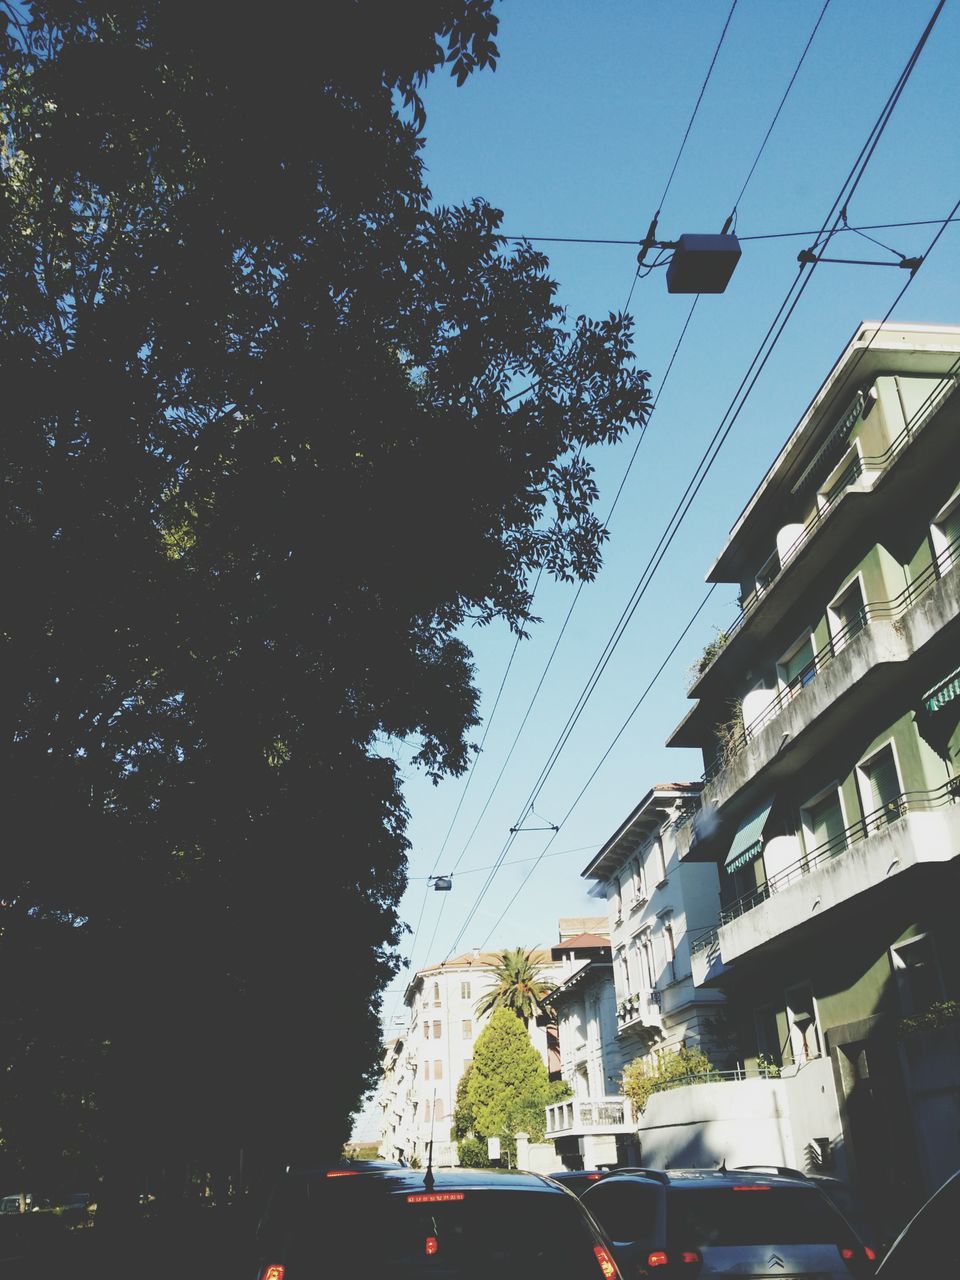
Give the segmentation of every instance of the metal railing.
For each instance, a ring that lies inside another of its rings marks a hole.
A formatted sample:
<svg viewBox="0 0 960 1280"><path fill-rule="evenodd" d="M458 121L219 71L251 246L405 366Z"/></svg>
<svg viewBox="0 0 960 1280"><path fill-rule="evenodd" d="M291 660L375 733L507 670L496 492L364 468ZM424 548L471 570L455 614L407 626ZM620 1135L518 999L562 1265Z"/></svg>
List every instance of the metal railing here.
<svg viewBox="0 0 960 1280"><path fill-rule="evenodd" d="M847 624L830 637L827 642L794 677L790 682L774 696L761 713L735 731L723 744L720 755L704 772L703 781L708 782L717 777L757 733L773 720L816 676L872 622L878 620L895 620L901 617L951 569L960 562L960 536L942 549L905 589L891 600L863 604Z"/></svg>
<svg viewBox="0 0 960 1280"><path fill-rule="evenodd" d="M725 631L727 644L746 625L761 602L782 576L784 570L796 557L851 485L867 470L881 476L890 468L912 439L924 420L935 412L938 402L956 380L956 367L937 384L887 449L882 454L857 456L831 488L830 495L810 516L795 539L780 557L779 568L760 589L751 592L741 601L741 611ZM697 677L698 682L705 672L700 672Z"/></svg>
<svg viewBox="0 0 960 1280"><path fill-rule="evenodd" d="M773 895L843 854L850 846L879 832L909 813L929 811L953 804L960 800L960 776L932 790L901 792L883 805L842 830L837 835L813 848L766 881L762 886L738 899L720 911L720 925L725 924L745 914L767 900Z"/></svg>
<svg viewBox="0 0 960 1280"><path fill-rule="evenodd" d="M733 1069L720 1071L712 1069L706 1072L688 1075L654 1083L652 1092L661 1092L692 1085L731 1082L740 1082L748 1080L781 1078L781 1069L773 1065L765 1067L757 1066L748 1067L740 1066Z"/></svg>
<svg viewBox="0 0 960 1280"><path fill-rule="evenodd" d="M715 926L697 934L690 942L690 949L691 955L700 953L708 950L718 942L718 928Z"/></svg>

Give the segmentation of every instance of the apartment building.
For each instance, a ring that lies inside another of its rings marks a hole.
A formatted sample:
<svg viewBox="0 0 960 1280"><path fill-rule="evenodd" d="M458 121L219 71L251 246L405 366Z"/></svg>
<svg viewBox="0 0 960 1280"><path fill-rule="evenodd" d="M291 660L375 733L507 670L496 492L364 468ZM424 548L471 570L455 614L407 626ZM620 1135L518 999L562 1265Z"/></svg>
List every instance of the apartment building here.
<svg viewBox="0 0 960 1280"><path fill-rule="evenodd" d="M380 1152L385 1158L426 1161L428 1144L433 1141L433 1162L438 1168L457 1164L457 1145L452 1132L457 1085L473 1058L473 1043L490 1016L477 1017L475 1004L492 984L492 974L499 954L475 950L419 970L409 983L404 996L407 1013L406 1031L397 1041L399 1048L388 1046L377 1100L382 1113ZM555 1027L531 1022L528 1034L549 1068L559 1069ZM542 948L533 955L545 977L558 982L563 966Z"/></svg>
<svg viewBox="0 0 960 1280"><path fill-rule="evenodd" d="M856 1180L881 1213L931 1190L960 1165L960 953L956 923L960 866L960 466L960 328L889 323L860 325L742 513L707 578L740 587L740 613L707 652L688 696L696 700L669 743L703 750L702 816L676 832L681 865L710 864L719 874L721 907L718 925L695 938L692 958L694 987L726 994L738 1062L762 1078L749 1082L757 1099L766 1089L785 1163L832 1169ZM734 1115L733 1096L718 1085L711 1104ZM771 1159L741 1146L737 1158Z"/></svg>

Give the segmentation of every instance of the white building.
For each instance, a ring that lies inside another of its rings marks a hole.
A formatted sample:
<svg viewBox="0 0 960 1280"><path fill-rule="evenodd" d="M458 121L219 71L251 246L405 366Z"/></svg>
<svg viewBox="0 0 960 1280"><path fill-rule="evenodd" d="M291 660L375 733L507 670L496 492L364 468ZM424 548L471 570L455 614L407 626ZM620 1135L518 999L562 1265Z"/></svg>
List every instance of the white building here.
<svg viewBox="0 0 960 1280"><path fill-rule="evenodd" d="M695 986L691 974L691 941L717 924L720 903L717 873L713 866L681 862L677 854L676 836L698 810L701 782L655 784L580 874L595 881L607 898L616 1006L616 1041L625 1062L654 1050L671 1050L683 1045L704 1047L707 1052L722 1053L722 994Z"/></svg>
<svg viewBox="0 0 960 1280"><path fill-rule="evenodd" d="M426 1164L428 1144L433 1141L433 1164L437 1167L456 1165L457 1154L452 1125L458 1083L472 1060L474 1042L490 1016L477 1017L476 1002L493 985L492 974L501 953L473 951L418 971L407 987L404 998L407 1010L407 1029L385 1052L384 1073L377 1099L382 1111L380 1154L386 1158L415 1158ZM532 1022L529 1027L531 1039L550 1071L557 1075L559 1067L555 1029ZM557 982L562 975L562 967L546 950L536 950L533 956L544 976Z"/></svg>

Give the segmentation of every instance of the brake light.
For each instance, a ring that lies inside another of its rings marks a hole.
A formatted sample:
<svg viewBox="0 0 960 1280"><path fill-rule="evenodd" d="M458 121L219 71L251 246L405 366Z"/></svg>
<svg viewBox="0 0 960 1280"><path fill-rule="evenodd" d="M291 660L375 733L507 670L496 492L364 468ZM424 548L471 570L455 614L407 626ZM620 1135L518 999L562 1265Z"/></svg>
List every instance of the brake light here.
<svg viewBox="0 0 960 1280"><path fill-rule="evenodd" d="M736 1185L731 1189L734 1191L762 1191L767 1192L771 1190L771 1186L768 1184L748 1184L746 1185Z"/></svg>
<svg viewBox="0 0 960 1280"><path fill-rule="evenodd" d="M285 1272L285 1266L277 1264L272 1264L265 1267L260 1274L260 1280L284 1280Z"/></svg>
<svg viewBox="0 0 960 1280"><path fill-rule="evenodd" d="M349 1176L357 1176L357 1170L328 1170L325 1175L328 1178L333 1178Z"/></svg>
<svg viewBox="0 0 960 1280"><path fill-rule="evenodd" d="M680 1257L681 1263L689 1265L696 1265L702 1263L702 1256L698 1250L686 1250L681 1252Z"/></svg>
<svg viewBox="0 0 960 1280"><path fill-rule="evenodd" d="M586 1175L586 1180L591 1181L599 1180L602 1175L598 1172L594 1173L590 1173Z"/></svg>
<svg viewBox="0 0 960 1280"><path fill-rule="evenodd" d="M864 1246L864 1254L868 1261L873 1262L877 1261L877 1255L875 1250L869 1246Z"/></svg>
<svg viewBox="0 0 960 1280"><path fill-rule="evenodd" d="M463 1192L440 1192L438 1193L421 1193L411 1194L406 1197L406 1202L411 1204L424 1203L438 1203L464 1200L465 1196Z"/></svg>
<svg viewBox="0 0 960 1280"><path fill-rule="evenodd" d="M610 1254L603 1245L595 1245L594 1250L601 1272L605 1280L618 1280L618 1274L616 1266Z"/></svg>
<svg viewBox="0 0 960 1280"><path fill-rule="evenodd" d="M851 1262L855 1259L855 1250L849 1247L841 1247L840 1250L841 1256L844 1261Z"/></svg>
<svg viewBox="0 0 960 1280"><path fill-rule="evenodd" d="M433 1256L438 1253L439 1243L436 1236L427 1236L425 1240L424 1251L427 1256Z"/></svg>
<svg viewBox="0 0 960 1280"><path fill-rule="evenodd" d="M668 1254L664 1251L653 1251L648 1254L647 1261L648 1267L653 1268L661 1266L665 1266L669 1264L669 1259Z"/></svg>

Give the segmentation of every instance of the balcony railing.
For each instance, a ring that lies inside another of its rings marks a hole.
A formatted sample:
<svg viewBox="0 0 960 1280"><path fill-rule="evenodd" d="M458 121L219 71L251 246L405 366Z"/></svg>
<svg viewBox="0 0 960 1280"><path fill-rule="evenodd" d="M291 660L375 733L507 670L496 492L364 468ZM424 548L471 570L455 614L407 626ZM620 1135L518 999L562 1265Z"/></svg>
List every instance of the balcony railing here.
<svg viewBox="0 0 960 1280"><path fill-rule="evenodd" d="M720 911L720 925L726 924L754 909L775 894L841 855L852 845L873 835L909 813L935 810L960 801L960 777L951 779L940 787L933 790L902 792L880 807L844 829L835 836L815 847L766 881L764 885L738 899Z"/></svg>
<svg viewBox="0 0 960 1280"><path fill-rule="evenodd" d="M942 379L915 412L900 433L882 454L858 456L831 487L830 494L804 524L799 534L779 557L779 569L768 577L760 588L748 594L742 601L741 611L730 626L724 629L727 643L747 624L762 601L783 575L783 571L793 561L851 485L866 470L879 476L886 473L913 438L923 419L933 414L936 403L955 381L956 373L955 369Z"/></svg>
<svg viewBox="0 0 960 1280"><path fill-rule="evenodd" d="M632 1113L629 1102L621 1096L607 1096L594 1099L567 1099L546 1107L546 1135L580 1132L599 1129L625 1129L632 1125Z"/></svg>
<svg viewBox="0 0 960 1280"><path fill-rule="evenodd" d="M904 590L891 600L865 603L843 628L837 631L784 688L775 695L760 714L738 729L724 741L720 755L704 772L703 781L708 782L717 777L758 733L778 716L781 711L862 631L874 620L895 620L904 615L951 568L960 562L960 536L946 546Z"/></svg>
<svg viewBox="0 0 960 1280"><path fill-rule="evenodd" d="M658 989L653 988L634 993L619 1003L617 1010L617 1024L618 1030L637 1025L660 1026L661 994Z"/></svg>

